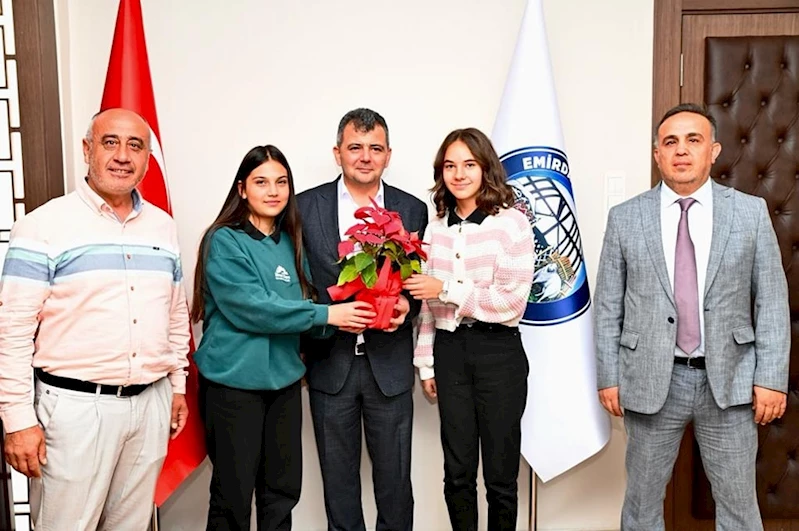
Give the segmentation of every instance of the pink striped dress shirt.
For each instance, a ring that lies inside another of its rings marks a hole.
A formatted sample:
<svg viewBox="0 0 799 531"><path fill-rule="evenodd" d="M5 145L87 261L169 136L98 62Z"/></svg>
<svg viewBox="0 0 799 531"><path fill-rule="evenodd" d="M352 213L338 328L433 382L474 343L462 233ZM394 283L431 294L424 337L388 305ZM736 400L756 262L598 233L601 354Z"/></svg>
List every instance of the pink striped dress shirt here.
<svg viewBox="0 0 799 531"><path fill-rule="evenodd" d="M54 375L110 385L147 384L168 375L175 393L184 393L189 342L189 321L181 268L176 228L172 218L134 193L134 209L124 222L118 219L111 208L82 179L76 191L51 201L20 219L13 227L0 281L0 416L8 433L36 425L37 421L32 404L32 370L36 367Z"/></svg>

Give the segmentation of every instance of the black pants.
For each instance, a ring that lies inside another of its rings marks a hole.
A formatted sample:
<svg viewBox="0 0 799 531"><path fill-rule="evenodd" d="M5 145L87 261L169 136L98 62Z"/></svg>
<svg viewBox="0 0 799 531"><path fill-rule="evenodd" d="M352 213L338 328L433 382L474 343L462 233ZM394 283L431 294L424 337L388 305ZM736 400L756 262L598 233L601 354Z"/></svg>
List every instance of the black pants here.
<svg viewBox="0 0 799 531"><path fill-rule="evenodd" d="M302 481L302 448L301 431L302 419L301 386L299 381L284 389L273 391L252 391L229 388L200 377L200 407L205 424L206 442L209 457L213 465L207 531L245 531L250 529L252 499L255 492L258 531L291 530L291 511L299 501Z"/></svg>
<svg viewBox="0 0 799 531"><path fill-rule="evenodd" d="M355 357L342 390L334 395L310 389L310 404L323 481L325 504L328 521L328 531L362 531L366 529L363 514L360 469L361 457L362 423L368 452L372 462L372 475L377 512L376 531L410 531L413 527L413 509L414 505L410 475L411 467L411 441L413 410L412 389L395 396L387 397L381 392L374 377L366 355Z"/></svg>
<svg viewBox="0 0 799 531"><path fill-rule="evenodd" d="M518 329L478 323L475 327L460 326L454 333L437 329L434 347L435 368L445 472L444 493L453 529L458 531L477 530L477 497L476 482L479 457L478 448L482 451L483 472L488 504L488 527L491 531L516 530L518 505L517 481L520 460L521 418L526 404L528 364Z"/></svg>

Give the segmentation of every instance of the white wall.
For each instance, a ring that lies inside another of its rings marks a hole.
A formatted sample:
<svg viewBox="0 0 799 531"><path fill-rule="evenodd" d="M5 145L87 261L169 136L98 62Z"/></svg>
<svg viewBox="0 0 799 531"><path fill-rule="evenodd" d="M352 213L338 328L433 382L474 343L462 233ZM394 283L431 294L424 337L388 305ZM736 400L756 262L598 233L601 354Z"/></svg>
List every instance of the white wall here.
<svg viewBox="0 0 799 531"><path fill-rule="evenodd" d="M444 135L455 127L474 126L491 131L524 6L524 0L407 0L403 2L352 0L235 0L142 0L150 61L175 215L179 226L187 281L190 286L199 236L218 211L241 157L253 144L274 143L286 153L301 190L333 178L337 172L331 153L337 122L346 111L359 106L373 107L388 119L394 153L385 179L425 199L432 179L431 161ZM562 120L589 272L596 270L605 219L605 179L608 174L621 176L627 198L648 188L654 0L544 0L544 5ZM55 0L68 186L85 171L79 145L88 119L99 107L118 2L110 0ZM612 443L594 458L538 489L538 528L542 530L580 530L617 529L624 484L623 460L624 438L621 423L614 423ZM448 529L442 493L442 469L437 412L416 389L413 457L416 530ZM204 467L162 510L162 528L168 531L201 529L207 502L208 468ZM295 512L295 530L325 528L319 472L307 406L304 429L305 470L302 501ZM375 524L367 457L363 472L367 524ZM520 479L522 499L527 499L529 477L525 471ZM524 516L518 526L526 529Z"/></svg>

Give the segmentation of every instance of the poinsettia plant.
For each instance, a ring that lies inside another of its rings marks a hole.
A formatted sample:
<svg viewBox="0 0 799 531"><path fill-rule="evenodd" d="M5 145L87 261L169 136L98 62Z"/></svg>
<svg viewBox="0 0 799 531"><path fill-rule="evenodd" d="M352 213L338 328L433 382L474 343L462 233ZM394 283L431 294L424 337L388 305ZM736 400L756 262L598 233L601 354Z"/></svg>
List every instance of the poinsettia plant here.
<svg viewBox="0 0 799 531"><path fill-rule="evenodd" d="M421 261L426 260L427 256L422 247L423 243L416 232L409 232L404 227L399 213L382 208L372 200L372 206L360 207L353 216L360 221L344 232L347 238L338 244L339 262L343 264L337 284L327 289L333 301L345 300L354 295L356 299L368 302L373 306L377 316L370 327L380 329L388 329L402 286L402 282L414 273L421 273Z"/></svg>

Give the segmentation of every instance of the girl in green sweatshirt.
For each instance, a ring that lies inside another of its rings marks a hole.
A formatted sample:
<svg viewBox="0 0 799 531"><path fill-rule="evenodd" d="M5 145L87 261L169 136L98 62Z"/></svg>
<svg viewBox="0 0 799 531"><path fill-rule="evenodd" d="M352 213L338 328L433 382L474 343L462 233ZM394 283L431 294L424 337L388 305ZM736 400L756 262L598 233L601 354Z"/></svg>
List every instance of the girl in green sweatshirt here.
<svg viewBox="0 0 799 531"><path fill-rule="evenodd" d="M213 468L207 530L249 530L253 492L255 496L259 531L291 529L291 510L299 500L302 476L301 424L302 420L300 381L306 370L299 354L300 336L304 331L321 337L332 333L332 327L364 328L375 316L368 304L356 302L331 306L316 304L302 245L302 233L291 171L285 156L273 145L254 147L245 155L219 215L203 236L196 265L192 317L193 322L203 321L203 338L194 356L200 375L200 412L205 422L206 442Z"/></svg>

